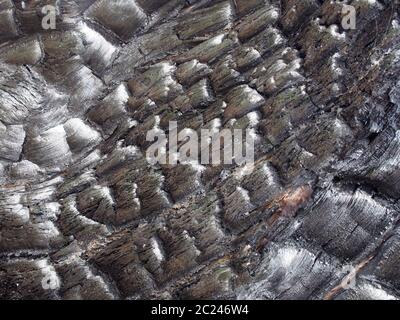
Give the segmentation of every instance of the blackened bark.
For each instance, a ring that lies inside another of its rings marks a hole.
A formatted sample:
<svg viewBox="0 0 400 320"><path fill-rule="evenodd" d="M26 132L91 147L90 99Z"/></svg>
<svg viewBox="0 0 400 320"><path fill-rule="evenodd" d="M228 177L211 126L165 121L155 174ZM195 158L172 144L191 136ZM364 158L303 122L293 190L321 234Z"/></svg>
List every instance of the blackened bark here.
<svg viewBox="0 0 400 320"><path fill-rule="evenodd" d="M2 0L0 8L0 299L172 299L212 298L315 299L396 299L400 297L400 245L399 212L400 184L400 37L399 6L393 1L348 1L357 11L356 30L342 29L343 5L340 1L294 0L215 0L132 0L20 1ZM251 129L257 137L255 169L247 176L237 165L151 165L146 159L146 133L155 127L167 131L170 120L177 121L179 129L227 128ZM42 29L43 5L57 6L56 30ZM354 286L344 285L356 277Z"/></svg>

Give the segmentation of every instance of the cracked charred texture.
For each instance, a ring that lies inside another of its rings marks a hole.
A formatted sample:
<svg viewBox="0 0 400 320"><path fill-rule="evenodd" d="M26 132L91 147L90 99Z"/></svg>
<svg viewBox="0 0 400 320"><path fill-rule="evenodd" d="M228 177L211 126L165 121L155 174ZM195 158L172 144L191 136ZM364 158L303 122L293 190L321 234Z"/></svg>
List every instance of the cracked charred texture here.
<svg viewBox="0 0 400 320"><path fill-rule="evenodd" d="M400 299L399 163L400 149L400 35L399 6L390 1L346 1L357 9L357 29L345 30L340 26L343 1L249 0L190 1L178 0L120 0L0 1L0 299ZM234 165L151 165L146 161L147 131L153 129L168 131L168 121L178 121L178 128L205 129L249 129L255 140L255 161L253 171ZM43 30L41 5L54 4L57 9L56 30ZM349 288L346 284L355 278L356 284ZM57 280L55 286L49 286L48 279Z"/></svg>

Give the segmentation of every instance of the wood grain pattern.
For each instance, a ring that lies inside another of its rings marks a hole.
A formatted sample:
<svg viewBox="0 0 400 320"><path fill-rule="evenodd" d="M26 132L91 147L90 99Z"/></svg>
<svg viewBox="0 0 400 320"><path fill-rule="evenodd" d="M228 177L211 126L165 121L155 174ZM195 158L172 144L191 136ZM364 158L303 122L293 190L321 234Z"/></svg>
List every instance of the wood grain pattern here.
<svg viewBox="0 0 400 320"><path fill-rule="evenodd" d="M341 25L343 1L293 0L129 0L107 1L100 0L26 1L0 0L0 299L386 299L400 298L400 231L399 227L400 169L400 6L393 1L346 1L357 9L357 29L345 31ZM251 129L256 137L255 169L247 176L236 165L204 166L182 165L150 165L145 158L147 131L157 127L166 131L170 120L178 121L178 126L198 131L204 128ZM49 4L57 7L56 30L45 30L41 27L42 7ZM349 288L342 284L356 277L355 285Z"/></svg>

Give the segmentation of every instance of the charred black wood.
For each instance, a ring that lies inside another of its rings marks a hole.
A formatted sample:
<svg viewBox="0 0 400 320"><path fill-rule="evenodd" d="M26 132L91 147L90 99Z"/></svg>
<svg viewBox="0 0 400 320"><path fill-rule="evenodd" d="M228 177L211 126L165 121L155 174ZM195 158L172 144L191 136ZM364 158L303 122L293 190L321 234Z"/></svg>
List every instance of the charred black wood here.
<svg viewBox="0 0 400 320"><path fill-rule="evenodd" d="M204 1L164 0L100 0L22 1L0 0L0 299L400 299L400 77L400 10L396 1L355 1L235 0ZM168 121L177 121L179 129L249 129L255 138L255 166L249 175L241 165L151 164L146 158L148 130L156 129L168 131ZM341 24L345 5L351 5L356 11L356 27L348 29ZM44 6L53 6L56 11L55 28L43 28Z"/></svg>

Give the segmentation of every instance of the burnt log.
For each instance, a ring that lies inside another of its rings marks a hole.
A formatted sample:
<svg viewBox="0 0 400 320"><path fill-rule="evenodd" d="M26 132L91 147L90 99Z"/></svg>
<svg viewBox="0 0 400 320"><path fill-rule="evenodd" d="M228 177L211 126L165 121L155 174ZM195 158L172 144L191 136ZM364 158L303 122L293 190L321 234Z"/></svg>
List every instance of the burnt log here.
<svg viewBox="0 0 400 320"><path fill-rule="evenodd" d="M0 299L400 299L400 290L400 68L400 8L396 1L346 1L356 9L356 28L344 28L343 1L245 0L122 0L4 1L0 1ZM169 121L176 121L179 130L187 127L200 134L201 130L248 129L255 138L255 160L251 173L239 164L150 163L145 155L151 143L145 140L150 129L169 131ZM43 28L44 6L55 6L55 28Z"/></svg>

